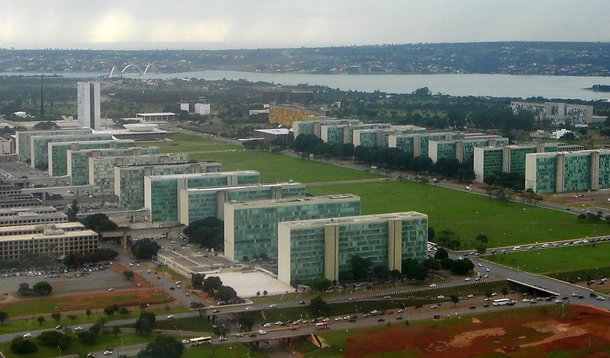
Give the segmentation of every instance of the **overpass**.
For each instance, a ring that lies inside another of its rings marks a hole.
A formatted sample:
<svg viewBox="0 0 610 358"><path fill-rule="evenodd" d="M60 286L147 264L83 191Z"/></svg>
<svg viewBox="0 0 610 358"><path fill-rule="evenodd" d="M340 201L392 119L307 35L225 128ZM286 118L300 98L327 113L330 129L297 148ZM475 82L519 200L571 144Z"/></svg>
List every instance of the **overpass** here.
<svg viewBox="0 0 610 358"><path fill-rule="evenodd" d="M526 287L539 291L546 293L553 296L559 296L561 295L557 292L552 291L548 289L538 286L538 285L526 283L524 282L509 278L505 278L508 282L512 283Z"/></svg>

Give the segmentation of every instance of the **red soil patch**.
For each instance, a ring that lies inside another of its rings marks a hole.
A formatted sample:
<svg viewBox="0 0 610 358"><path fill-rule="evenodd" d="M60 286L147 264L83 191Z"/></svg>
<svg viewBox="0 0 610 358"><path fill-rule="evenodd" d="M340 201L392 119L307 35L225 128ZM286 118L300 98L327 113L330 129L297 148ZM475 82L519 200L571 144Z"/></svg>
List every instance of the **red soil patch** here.
<svg viewBox="0 0 610 358"><path fill-rule="evenodd" d="M114 264L110 266L112 270L122 275L124 271L129 270L133 271L134 275L131 280L136 287L152 287L152 285L138 273L128 268L119 263L112 263Z"/></svg>
<svg viewBox="0 0 610 358"><path fill-rule="evenodd" d="M595 351L610 346L610 314L589 307L571 306L566 312L566 318L551 314L545 315L537 310L528 315L508 313L484 319L474 325L471 320L443 326L395 327L354 334L346 343L346 357L363 357L388 352L399 352L413 350L419 351L421 357L439 357L443 356L460 357L468 357L484 355L503 354L510 356L546 356L548 352L567 350L587 350L592 353L582 352L592 357L609 355L596 355Z"/></svg>

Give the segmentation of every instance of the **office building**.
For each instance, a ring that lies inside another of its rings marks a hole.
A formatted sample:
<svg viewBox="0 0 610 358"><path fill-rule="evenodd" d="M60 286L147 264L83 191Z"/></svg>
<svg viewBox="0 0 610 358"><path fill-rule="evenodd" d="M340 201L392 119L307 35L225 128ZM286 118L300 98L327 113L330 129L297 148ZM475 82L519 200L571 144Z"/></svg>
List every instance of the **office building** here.
<svg viewBox="0 0 610 358"><path fill-rule="evenodd" d="M12 215L0 216L0 226L7 226L30 225L47 224L67 222L68 220L67 216L63 213L59 212L50 212L38 213L34 211L20 211Z"/></svg>
<svg viewBox="0 0 610 358"><path fill-rule="evenodd" d="M521 111L527 111L535 113L538 120L548 119L552 120L553 124L557 126L569 124L575 125L578 124L587 124L593 122L593 105L581 105L559 102L536 102L513 101L511 104L511 108L515 114Z"/></svg>
<svg viewBox="0 0 610 358"><path fill-rule="evenodd" d="M170 154L153 154L134 156L90 156L88 165L89 171L89 184L94 186L95 190L105 192L114 193L115 186L114 181L115 176L114 171L115 166L147 165L164 164L184 163L188 162L188 154L184 153L175 153ZM143 176L142 178L141 187L143 191Z"/></svg>
<svg viewBox="0 0 610 358"><path fill-rule="evenodd" d="M133 147L135 142L132 140L105 140L101 141L80 141L49 143L48 146L48 171L50 176L62 176L67 175L67 151L69 150L91 149L114 148L118 148Z"/></svg>
<svg viewBox="0 0 610 358"><path fill-rule="evenodd" d="M537 193L547 193L604 189L610 187L610 150L604 149L568 152L532 153L526 155L525 188L530 189Z"/></svg>
<svg viewBox="0 0 610 358"><path fill-rule="evenodd" d="M464 139L456 140L440 140L436 141L432 140L428 142L428 156L435 163L442 158L452 159L454 158L461 162L467 162L473 158L475 147L498 146L509 144L509 139L495 135L475 135L469 136L467 135Z"/></svg>
<svg viewBox="0 0 610 358"><path fill-rule="evenodd" d="M411 125L405 125L403 126L392 126L388 128L366 129L361 129L353 130L353 138L352 142L355 147L359 146L370 147L389 147L389 135L399 135L420 133L424 133L426 130L425 128Z"/></svg>
<svg viewBox="0 0 610 358"><path fill-rule="evenodd" d="M51 143L66 142L104 141L113 140L112 134L83 134L81 135L65 134L63 135L40 135L31 137L31 166L39 169L48 170L49 159L48 155L49 151L48 145Z"/></svg>
<svg viewBox="0 0 610 358"><path fill-rule="evenodd" d="M42 202L40 199L36 198L31 194L26 194L19 193L15 194L5 194L0 196L0 208L12 208L27 207L42 206Z"/></svg>
<svg viewBox="0 0 610 358"><path fill-rule="evenodd" d="M269 111L269 124L275 124L280 125L287 128L292 128L294 122L302 121L307 119L307 117L317 115L315 111L300 108L285 106L270 106Z"/></svg>
<svg viewBox="0 0 610 358"><path fill-rule="evenodd" d="M428 133L402 134L391 134L388 138L388 147L393 148L397 148L413 157L429 157L428 153L429 141L450 140L456 140L465 138L465 134L460 132L432 132Z"/></svg>
<svg viewBox="0 0 610 358"><path fill-rule="evenodd" d="M162 112L158 113L138 113L136 114L136 118L142 122L146 123L147 122L165 122L172 121L176 119L176 114L171 112Z"/></svg>
<svg viewBox="0 0 610 358"><path fill-rule="evenodd" d="M90 128L96 130L100 129L101 116L100 105L100 82L78 82L77 87L78 120L80 128Z"/></svg>
<svg viewBox="0 0 610 358"><path fill-rule="evenodd" d="M200 115L210 115L211 113L211 105L208 103L195 103L194 106L194 113L196 113Z"/></svg>
<svg viewBox="0 0 610 358"><path fill-rule="evenodd" d="M361 124L361 121L354 119L338 119L334 118L310 116L301 121L294 122L292 127L295 138L302 134L305 135L314 135L319 138L322 138L322 131L321 127L324 125L328 126L351 125Z"/></svg>
<svg viewBox="0 0 610 358"><path fill-rule="evenodd" d="M188 174L183 174L156 176L144 176L144 188L145 208L150 211L150 220L153 222L177 222L180 215L178 203L178 194L180 189L233 186L256 184L260 183L260 173L253 171L235 171L231 172L204 173Z"/></svg>
<svg viewBox="0 0 610 358"><path fill-rule="evenodd" d="M278 280L294 286L321 277L338 281L343 274L352 270L351 257L357 256L370 260L372 267L382 266L390 270L402 271L402 262L407 259L414 259L421 263L427 257L428 216L417 212L401 212L388 214L330 218L284 222L278 223Z"/></svg>
<svg viewBox="0 0 610 358"><path fill-rule="evenodd" d="M148 165L115 165L113 172L114 193L119 199L119 203L133 209L144 208L145 200L144 180L145 176L162 176L183 174L206 173L215 173L220 172L221 164L216 162L190 163L185 162L181 163L163 163Z"/></svg>
<svg viewBox="0 0 610 358"><path fill-rule="evenodd" d="M59 259L68 254L75 253L84 253L93 251L98 248L98 235L93 231L87 229L81 225L81 230L66 230L56 227L48 227L44 229L42 233L0 236L0 260L9 260L20 259L23 253L34 254L45 254Z"/></svg>
<svg viewBox="0 0 610 358"><path fill-rule="evenodd" d="M322 218L360 215L360 198L354 195L344 194L313 197L293 198L274 200L265 200L233 203L228 201L224 206L225 256L233 260L242 260L246 257L250 258L261 255L266 255L270 257L278 257L277 234L278 223L284 221L305 220Z"/></svg>
<svg viewBox="0 0 610 358"><path fill-rule="evenodd" d="M71 177L72 185L85 185L89 183L89 157L118 156L136 156L152 154L159 154L160 152L159 147L148 147L144 148L136 147L128 147L126 148L114 148L96 149L68 150L67 153L67 165L68 171L67 175Z"/></svg>
<svg viewBox="0 0 610 358"><path fill-rule="evenodd" d="M224 221L224 204L228 202L242 202L269 199L278 199L296 197L304 197L306 194L304 185L297 183L281 183L277 184L269 184L214 188L201 188L181 189L179 192L179 199L180 215L179 220L181 224L188 225L192 222L210 217L216 217Z"/></svg>
<svg viewBox="0 0 610 358"><path fill-rule="evenodd" d="M475 147L473 154L474 170L477 182L484 182L484 178L491 173L517 173L521 175L525 175L525 162L526 154L532 153L557 151L558 145L554 143L538 143L529 145L505 145L501 147Z"/></svg>
<svg viewBox="0 0 610 358"><path fill-rule="evenodd" d="M12 148L11 141L8 139L1 137L0 138L0 155L8 155L13 154L12 152Z"/></svg>
<svg viewBox="0 0 610 358"><path fill-rule="evenodd" d="M58 210L51 206L36 206L34 207L30 207L26 208L22 207L17 207L0 209L0 217L13 216L17 215L22 212L31 212L39 214L48 213L54 213Z"/></svg>
<svg viewBox="0 0 610 358"><path fill-rule="evenodd" d="M36 136L44 135L51 136L72 134L75 135L79 134L81 135L88 134L92 134L92 130L88 128L84 128L82 129L70 129L48 130L17 131L15 135L16 137L16 150L18 155L19 161L24 162L31 161L32 156L31 153L31 137Z"/></svg>
<svg viewBox="0 0 610 358"><path fill-rule="evenodd" d="M41 224L28 224L12 226L4 226L0 227L0 237L5 236L21 235L34 234L38 234L42 233L47 229L58 229L63 230L67 232L72 231L79 231L83 229L83 224L79 222L57 222L59 223Z"/></svg>

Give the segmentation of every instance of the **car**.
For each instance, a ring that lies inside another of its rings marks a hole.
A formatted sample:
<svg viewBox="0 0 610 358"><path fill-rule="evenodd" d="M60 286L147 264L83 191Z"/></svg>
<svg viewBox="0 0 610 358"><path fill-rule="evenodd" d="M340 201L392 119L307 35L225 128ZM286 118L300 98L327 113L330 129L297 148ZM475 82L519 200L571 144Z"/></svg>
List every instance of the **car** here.
<svg viewBox="0 0 610 358"><path fill-rule="evenodd" d="M385 322L385 319L381 318L380 318L376 321L379 322Z"/></svg>
<svg viewBox="0 0 610 358"><path fill-rule="evenodd" d="M176 317L173 315L169 315L168 314L167 319L173 319Z"/></svg>
<svg viewBox="0 0 610 358"><path fill-rule="evenodd" d="M301 300L300 302L299 300L299 305L304 305L307 303L305 301Z"/></svg>
<svg viewBox="0 0 610 358"><path fill-rule="evenodd" d="M57 330L59 330L63 328L63 326L61 325L59 325L54 328Z"/></svg>
<svg viewBox="0 0 610 358"><path fill-rule="evenodd" d="M103 355L108 355L106 356L111 355L113 354L113 351L111 350L107 350L103 352Z"/></svg>
<svg viewBox="0 0 610 358"><path fill-rule="evenodd" d="M473 306L468 307L471 309L476 309L476 306L473 305Z"/></svg>
<svg viewBox="0 0 610 358"><path fill-rule="evenodd" d="M258 333L260 335L265 335L268 333L264 330L259 330Z"/></svg>
<svg viewBox="0 0 610 358"><path fill-rule="evenodd" d="M355 299L353 297L349 297L348 300L348 301L352 301Z"/></svg>
<svg viewBox="0 0 610 358"><path fill-rule="evenodd" d="M277 308L277 304L271 304L270 303L269 308Z"/></svg>
<svg viewBox="0 0 610 358"><path fill-rule="evenodd" d="M437 299L443 299L446 297L443 295L439 295L438 294Z"/></svg>
<svg viewBox="0 0 610 358"><path fill-rule="evenodd" d="M156 334L160 334L163 332L159 329L156 329L152 332Z"/></svg>
<svg viewBox="0 0 610 358"><path fill-rule="evenodd" d="M485 270L486 272L490 272L490 269L489 268L485 268Z"/></svg>
<svg viewBox="0 0 610 358"><path fill-rule="evenodd" d="M253 332L248 336L253 337L257 337L257 333L255 332Z"/></svg>
<svg viewBox="0 0 610 358"><path fill-rule="evenodd" d="M183 339L181 342L181 343L186 345L190 343L190 340L186 339Z"/></svg>
<svg viewBox="0 0 610 358"><path fill-rule="evenodd" d="M223 342L221 341L227 341L227 337L222 336L218 338L218 342L219 341Z"/></svg>
<svg viewBox="0 0 610 358"><path fill-rule="evenodd" d="M32 336L32 334L30 333L26 333L21 337L26 338L31 338Z"/></svg>
<svg viewBox="0 0 610 358"><path fill-rule="evenodd" d="M435 309L439 306L435 304L433 305L432 306L431 304L430 309Z"/></svg>
<svg viewBox="0 0 610 358"><path fill-rule="evenodd" d="M392 297L388 295L387 295L382 298L386 299L391 299Z"/></svg>
<svg viewBox="0 0 610 358"><path fill-rule="evenodd" d="M270 328L272 326L271 323L265 323L263 326L263 328Z"/></svg>
<svg viewBox="0 0 610 358"><path fill-rule="evenodd" d="M217 309L215 309L214 308L213 313L219 313L221 312Z"/></svg>
<svg viewBox="0 0 610 358"><path fill-rule="evenodd" d="M598 296L597 295L596 300L600 301L604 301L605 299L605 298L601 296Z"/></svg>
<svg viewBox="0 0 610 358"><path fill-rule="evenodd" d="M398 316L397 315L396 320L403 320L403 317L402 316Z"/></svg>
<svg viewBox="0 0 610 358"><path fill-rule="evenodd" d="M93 358L96 356L92 353L88 353L87 355L86 353L86 358Z"/></svg>
<svg viewBox="0 0 610 358"><path fill-rule="evenodd" d="M171 286L173 287L169 287L170 290L175 290L175 287Z"/></svg>
<svg viewBox="0 0 610 358"><path fill-rule="evenodd" d="M433 283L429 285L430 288L434 288L438 286L437 285Z"/></svg>
<svg viewBox="0 0 610 358"><path fill-rule="evenodd" d="M252 309L252 306L248 306L244 309L247 311Z"/></svg>
<svg viewBox="0 0 610 358"><path fill-rule="evenodd" d="M78 326L73 329L75 331L81 331L84 329L82 327Z"/></svg>
<svg viewBox="0 0 610 358"><path fill-rule="evenodd" d="M488 304L484 304L483 307L486 308L490 307L490 305Z"/></svg>
<svg viewBox="0 0 610 358"><path fill-rule="evenodd" d="M113 288L109 288L108 287L107 291L111 292L116 290Z"/></svg>
<svg viewBox="0 0 610 358"><path fill-rule="evenodd" d="M475 296L473 294L469 294L468 293L467 298L472 298Z"/></svg>

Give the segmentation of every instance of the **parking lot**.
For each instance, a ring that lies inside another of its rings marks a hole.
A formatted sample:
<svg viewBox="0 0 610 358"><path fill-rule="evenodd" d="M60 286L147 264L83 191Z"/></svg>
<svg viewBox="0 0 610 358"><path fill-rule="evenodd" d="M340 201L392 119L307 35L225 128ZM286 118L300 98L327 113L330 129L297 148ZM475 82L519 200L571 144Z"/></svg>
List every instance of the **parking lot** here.
<svg viewBox="0 0 610 358"><path fill-rule="evenodd" d="M9 273L0 273L0 284L2 295L7 293L11 296L16 296L17 291L21 283L28 283L31 287L36 283L42 281L47 281L53 288L54 294L83 293L89 293L97 291L103 291L109 288L121 288L132 287L132 283L124 278L121 274L109 268L103 269L98 265L89 272L82 270L72 270L67 272L62 271L33 271Z"/></svg>

